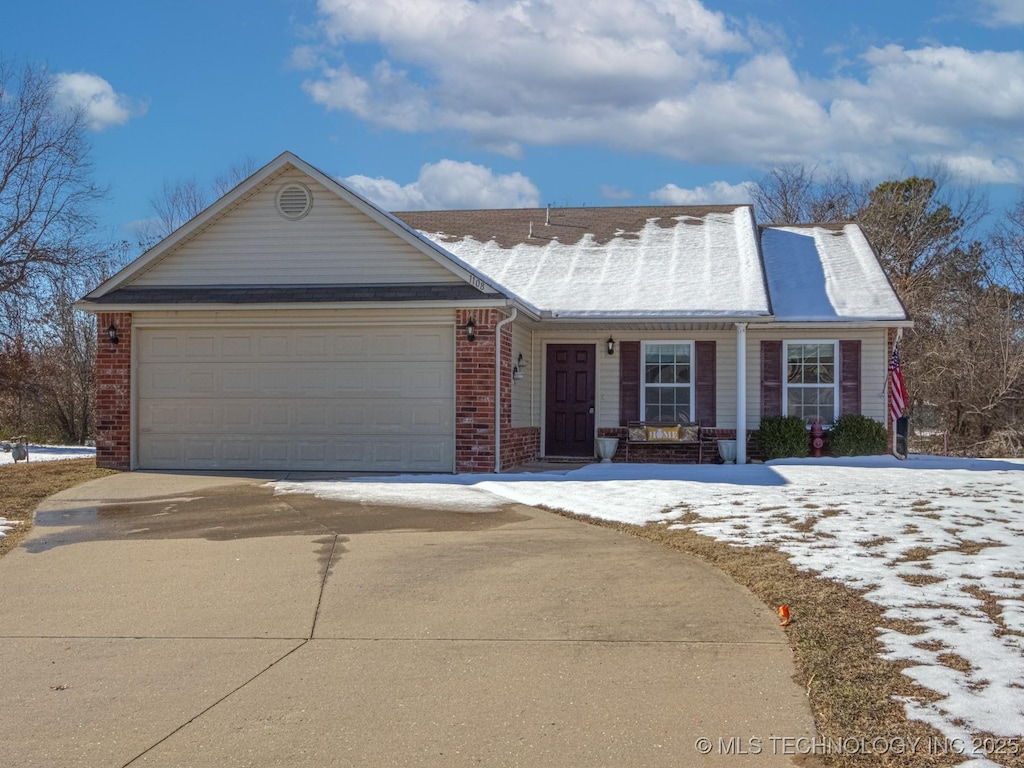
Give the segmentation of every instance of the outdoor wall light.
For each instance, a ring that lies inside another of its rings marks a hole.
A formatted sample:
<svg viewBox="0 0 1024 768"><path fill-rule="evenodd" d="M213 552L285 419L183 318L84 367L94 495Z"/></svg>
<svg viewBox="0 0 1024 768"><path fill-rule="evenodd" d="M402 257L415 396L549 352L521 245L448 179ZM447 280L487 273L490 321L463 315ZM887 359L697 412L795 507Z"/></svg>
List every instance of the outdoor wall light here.
<svg viewBox="0 0 1024 768"><path fill-rule="evenodd" d="M465 328L467 340L471 342L475 341L476 335L476 324L474 319L470 318L466 324Z"/></svg>
<svg viewBox="0 0 1024 768"><path fill-rule="evenodd" d="M512 378L515 382L515 380L521 380L524 378L524 374L521 368L515 366L512 371Z"/></svg>
<svg viewBox="0 0 1024 768"><path fill-rule="evenodd" d="M610 356L614 355L615 347L615 343L614 339L610 336L606 343L606 347L608 355Z"/></svg>
<svg viewBox="0 0 1024 768"><path fill-rule="evenodd" d="M119 337L117 331L117 329L112 322L107 330L108 336L110 342L115 345L119 343Z"/></svg>
<svg viewBox="0 0 1024 768"><path fill-rule="evenodd" d="M520 371L524 370L527 366L527 364L522 353L518 354L517 367Z"/></svg>

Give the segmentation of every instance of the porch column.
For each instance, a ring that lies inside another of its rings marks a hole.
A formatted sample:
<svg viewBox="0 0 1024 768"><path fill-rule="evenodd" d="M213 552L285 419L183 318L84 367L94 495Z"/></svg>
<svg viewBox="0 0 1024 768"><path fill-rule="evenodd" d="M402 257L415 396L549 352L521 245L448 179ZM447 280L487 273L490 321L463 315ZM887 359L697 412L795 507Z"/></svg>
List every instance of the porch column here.
<svg viewBox="0 0 1024 768"><path fill-rule="evenodd" d="M737 361L736 359L737 381L736 428L736 465L741 465L747 463L746 414L747 395L746 384L746 337L747 323L736 323Z"/></svg>

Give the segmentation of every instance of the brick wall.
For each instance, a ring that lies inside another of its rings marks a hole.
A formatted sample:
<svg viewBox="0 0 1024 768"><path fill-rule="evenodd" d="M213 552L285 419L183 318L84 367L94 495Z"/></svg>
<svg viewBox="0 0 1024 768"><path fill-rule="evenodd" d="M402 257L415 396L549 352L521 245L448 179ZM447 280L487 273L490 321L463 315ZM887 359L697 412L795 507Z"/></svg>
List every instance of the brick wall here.
<svg viewBox="0 0 1024 768"><path fill-rule="evenodd" d="M540 453L540 437L541 431L539 427L520 427L506 429L503 424L501 441L502 459L502 469L518 466L536 460Z"/></svg>
<svg viewBox="0 0 1024 768"><path fill-rule="evenodd" d="M97 332L98 336L95 383L95 424L97 452L96 461L98 467L122 470L130 469L131 432L130 427L132 314L128 313L98 313L97 318ZM119 344L110 343L108 329L111 324L116 327L119 339Z"/></svg>
<svg viewBox="0 0 1024 768"><path fill-rule="evenodd" d="M495 464L494 440L495 356L495 327L503 316L497 309L460 309L456 311L455 420L455 463L457 472L493 472ZM465 325L471 317L476 325L476 339L471 343L466 336Z"/></svg>

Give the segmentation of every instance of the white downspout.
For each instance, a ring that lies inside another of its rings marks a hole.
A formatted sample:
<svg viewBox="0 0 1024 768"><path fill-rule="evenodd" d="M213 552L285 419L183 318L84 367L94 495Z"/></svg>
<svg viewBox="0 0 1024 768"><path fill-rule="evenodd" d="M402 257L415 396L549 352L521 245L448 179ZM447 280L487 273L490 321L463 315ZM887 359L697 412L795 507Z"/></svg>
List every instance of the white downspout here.
<svg viewBox="0 0 1024 768"><path fill-rule="evenodd" d="M511 315L503 320L498 322L496 326L495 337L496 352L495 375L495 438L494 442L495 450L495 474L501 473L501 456L500 452L501 434L501 335L503 328L514 320L517 316L517 308L513 306Z"/></svg>
<svg viewBox="0 0 1024 768"><path fill-rule="evenodd" d="M736 362L737 372L736 440L736 465L745 464L747 460L746 419L747 394L746 387L746 337L747 323L736 323L737 358Z"/></svg>

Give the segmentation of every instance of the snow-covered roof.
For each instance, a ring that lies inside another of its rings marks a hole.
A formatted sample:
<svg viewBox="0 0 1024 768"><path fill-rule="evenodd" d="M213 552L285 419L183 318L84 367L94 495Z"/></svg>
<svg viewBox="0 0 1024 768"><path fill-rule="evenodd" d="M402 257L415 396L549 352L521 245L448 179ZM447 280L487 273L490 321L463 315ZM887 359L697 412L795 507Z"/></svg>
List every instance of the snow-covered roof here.
<svg viewBox="0 0 1024 768"><path fill-rule="evenodd" d="M805 321L810 322L907 320L906 311L895 293L870 245L859 226L852 224L820 226L766 227L762 231L761 246L774 317L779 321Z"/></svg>
<svg viewBox="0 0 1024 768"><path fill-rule="evenodd" d="M770 309L760 260L752 209L746 205L701 207L618 207L420 212L399 213L395 215L512 294L556 318L656 317L663 318L768 317Z"/></svg>

